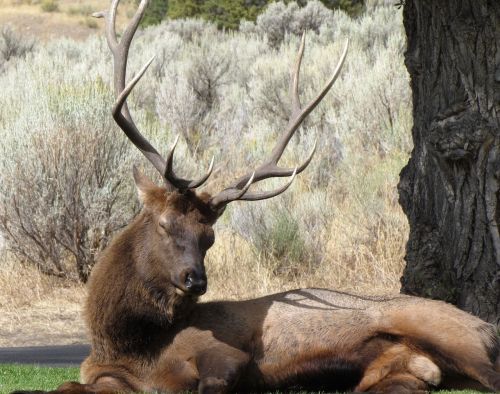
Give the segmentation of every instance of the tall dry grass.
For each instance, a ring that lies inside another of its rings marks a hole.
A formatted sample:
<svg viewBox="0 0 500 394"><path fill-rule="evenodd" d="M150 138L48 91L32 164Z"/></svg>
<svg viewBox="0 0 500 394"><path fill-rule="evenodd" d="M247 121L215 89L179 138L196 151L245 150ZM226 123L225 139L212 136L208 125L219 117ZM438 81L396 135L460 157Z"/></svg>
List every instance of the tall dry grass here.
<svg viewBox="0 0 500 394"><path fill-rule="evenodd" d="M400 278L404 265L405 244L408 236L408 222L397 201L396 187L400 166L404 163L405 157L396 158L384 168L381 174L373 169L380 163L378 158L367 159L363 156L353 168L339 169L335 184L326 194L321 201L325 217L324 228L310 235L321 250L320 257L289 262L287 266L281 267L283 261L261 250L239 234L230 226L221 225L216 234L216 243L206 256L210 290L206 297L211 299L251 297L301 287L323 287L368 294L383 294L399 292ZM300 180L288 191L296 207L309 204L314 193L308 190L308 181ZM270 214L281 202L273 202L267 211L265 206L262 210ZM297 214L297 222L307 221L307 217ZM238 209L246 209L248 203L240 202ZM372 198L367 198L365 194L370 194ZM384 179L373 179L380 176Z"/></svg>

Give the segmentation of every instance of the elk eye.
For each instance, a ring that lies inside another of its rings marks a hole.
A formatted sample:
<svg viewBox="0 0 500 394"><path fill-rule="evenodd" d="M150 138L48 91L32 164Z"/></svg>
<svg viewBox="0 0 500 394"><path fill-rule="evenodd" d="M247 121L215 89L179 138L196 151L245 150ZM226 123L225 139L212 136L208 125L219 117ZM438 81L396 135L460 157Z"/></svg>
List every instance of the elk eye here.
<svg viewBox="0 0 500 394"><path fill-rule="evenodd" d="M179 240L175 240L175 245L178 250L182 252L186 250L186 246Z"/></svg>
<svg viewBox="0 0 500 394"><path fill-rule="evenodd" d="M161 217L159 221L159 225L165 230L167 234L173 234L175 229L175 222L172 218L168 217Z"/></svg>

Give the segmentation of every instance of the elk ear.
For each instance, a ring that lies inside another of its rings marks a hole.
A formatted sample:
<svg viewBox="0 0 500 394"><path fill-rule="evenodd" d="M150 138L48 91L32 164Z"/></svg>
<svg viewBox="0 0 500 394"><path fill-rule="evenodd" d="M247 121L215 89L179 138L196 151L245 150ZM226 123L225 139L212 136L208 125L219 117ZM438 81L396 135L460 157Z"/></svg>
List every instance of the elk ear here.
<svg viewBox="0 0 500 394"><path fill-rule="evenodd" d="M145 175L134 165L133 168L133 174L135 183L137 188L138 196L140 200L143 204L147 203L149 199L148 197L160 188L155 184Z"/></svg>

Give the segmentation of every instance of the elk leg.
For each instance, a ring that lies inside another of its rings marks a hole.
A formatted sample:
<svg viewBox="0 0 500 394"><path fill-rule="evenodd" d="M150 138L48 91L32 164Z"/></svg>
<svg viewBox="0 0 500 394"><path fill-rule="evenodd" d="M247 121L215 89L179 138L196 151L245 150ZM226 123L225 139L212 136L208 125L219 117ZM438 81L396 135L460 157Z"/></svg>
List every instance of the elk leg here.
<svg viewBox="0 0 500 394"><path fill-rule="evenodd" d="M385 392L380 389L387 387L388 392L412 392L416 390L425 390L429 385L438 386L441 381L441 372L439 368L432 360L425 356L414 351L405 345L398 343L383 343L386 348L378 354L365 370L362 378L356 388L356 391L365 392L363 391Z"/></svg>
<svg viewBox="0 0 500 394"><path fill-rule="evenodd" d="M75 382L68 382L61 385L52 393L54 394L108 394L132 392L135 391L133 387L126 382L125 380L118 377L110 376L103 376L94 383L92 384L82 384Z"/></svg>
<svg viewBox="0 0 500 394"><path fill-rule="evenodd" d="M250 357L247 353L229 346L219 346L205 350L196 358L199 377L198 394L226 393L230 392L237 383L242 371L248 364Z"/></svg>
<svg viewBox="0 0 500 394"><path fill-rule="evenodd" d="M429 388L427 383L408 373L398 373L387 377L380 381L374 386L370 388L370 393L383 394L407 394L428 393Z"/></svg>
<svg viewBox="0 0 500 394"><path fill-rule="evenodd" d="M469 314L443 302L420 299L416 299L403 308L388 309L380 323L379 331L406 338L428 355L444 370L449 370L457 372L478 381L487 388L496 391L500 390L500 373L495 371L495 360L500 350L500 343L495 327L476 318L472 318ZM442 327L446 327L446 336L442 332Z"/></svg>

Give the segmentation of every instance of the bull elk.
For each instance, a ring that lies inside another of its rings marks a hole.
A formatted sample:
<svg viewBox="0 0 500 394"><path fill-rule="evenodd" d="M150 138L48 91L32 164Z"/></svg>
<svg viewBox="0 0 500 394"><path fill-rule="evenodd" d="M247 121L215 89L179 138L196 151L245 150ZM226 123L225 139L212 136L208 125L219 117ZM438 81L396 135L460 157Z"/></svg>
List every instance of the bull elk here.
<svg viewBox="0 0 500 394"><path fill-rule="evenodd" d="M305 170L315 151L297 168L282 168L278 163L289 141L304 119L324 97L338 76L347 52L347 45L332 76L318 95L306 107L301 105L298 94L299 72L304 49L304 37L301 43L291 82L292 109L289 123L266 161L215 195L194 192L211 175L213 160L206 174L195 180L183 179L173 171L174 144L165 160L139 131L128 110L126 100L152 60L148 62L130 82L126 84L127 57L132 39L149 1L143 0L120 40L116 37L115 20L119 0L113 0L108 12L97 15L106 18L106 37L114 59L114 85L116 100L112 110L114 119L127 136L163 176L165 184L159 187L134 168L134 178L143 207L141 212L111 243L101 256L91 275L86 306L86 317L91 336L91 353L81 366L81 383L67 382L52 393L107 393L141 391L177 392L196 389L201 393L224 393L234 391L258 391L274 389L312 389L369 391L379 393L413 393L441 386L454 378L492 390L500 390L500 342L493 326L446 303L402 295L389 297L369 297L322 289L301 289L243 301L196 302L208 287L203 258L214 242L213 226L229 202L240 200L259 200L273 197L285 191L296 175ZM252 184L271 177L290 177L283 187L269 192L250 191Z"/></svg>

